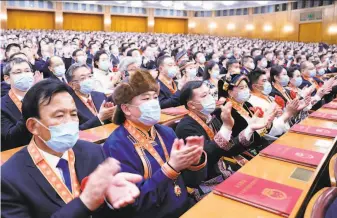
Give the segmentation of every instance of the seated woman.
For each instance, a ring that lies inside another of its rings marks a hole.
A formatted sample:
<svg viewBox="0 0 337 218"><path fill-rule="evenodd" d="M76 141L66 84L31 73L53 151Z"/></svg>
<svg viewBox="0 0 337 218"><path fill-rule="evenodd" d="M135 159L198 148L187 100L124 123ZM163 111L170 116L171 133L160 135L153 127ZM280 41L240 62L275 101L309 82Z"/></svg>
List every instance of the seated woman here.
<svg viewBox="0 0 337 218"><path fill-rule="evenodd" d="M245 75L237 74L238 75L233 75L231 79L223 82L223 86L219 87L224 95L225 96L218 96L227 98L227 103L230 102L232 103L232 109L231 114L235 121L232 131L232 136L234 137L241 136L240 140L242 143L245 139L249 145L249 148L247 152L244 152L244 156L249 159L257 155L259 151L268 145L268 142L262 137L270 128L275 115L274 113L266 114L261 113L257 110L255 111L252 105L248 101L250 97L250 91L248 86L249 80ZM220 112L216 111L215 113L217 117L220 117ZM244 134L239 134L243 131L244 129Z"/></svg>
<svg viewBox="0 0 337 218"><path fill-rule="evenodd" d="M188 197L186 186L195 187L206 177L206 171L207 157L205 152L203 152L203 137L191 137L187 139L185 144L183 140L178 140L174 132L171 128L157 124L160 118L161 112L158 97L159 88L157 83L149 73L140 71L136 71L129 79L128 83L123 83L118 86L114 92L113 97L117 107L114 117L114 122L120 126L114 131L106 141L104 145L104 149L107 155L120 161L123 172L133 172L144 176L144 180L138 184L140 191L140 196L132 206L121 212L127 213L126 217L154 217L158 218L165 217L178 217L188 210L195 203L192 199Z"/></svg>
<svg viewBox="0 0 337 218"><path fill-rule="evenodd" d="M203 81L209 86L212 97L216 100L218 100L218 89L217 87L219 79L220 71L219 65L216 62L212 61L208 61L205 65L205 67L203 77Z"/></svg>

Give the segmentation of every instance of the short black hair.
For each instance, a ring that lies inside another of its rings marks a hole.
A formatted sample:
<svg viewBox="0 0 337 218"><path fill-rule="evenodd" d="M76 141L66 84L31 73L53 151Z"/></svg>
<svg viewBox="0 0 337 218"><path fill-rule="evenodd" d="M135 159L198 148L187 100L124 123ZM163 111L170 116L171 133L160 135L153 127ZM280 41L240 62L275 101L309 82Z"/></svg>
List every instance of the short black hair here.
<svg viewBox="0 0 337 218"><path fill-rule="evenodd" d="M198 51L197 52L193 54L193 59L196 60L198 54L200 53L204 54L202 52Z"/></svg>
<svg viewBox="0 0 337 218"><path fill-rule="evenodd" d="M188 108L187 103L192 99L193 95L193 90L199 88L204 84L203 81L190 81L186 83L181 90L180 99L180 101L181 105L185 105L186 108Z"/></svg>
<svg viewBox="0 0 337 218"><path fill-rule="evenodd" d="M20 45L16 43L11 43L7 45L6 48L5 52L9 52L12 47L19 47L17 48L21 49Z"/></svg>
<svg viewBox="0 0 337 218"><path fill-rule="evenodd" d="M137 51L139 50L135 48L134 49L130 49L127 53L128 54L126 55L131 57L132 56L132 52Z"/></svg>
<svg viewBox="0 0 337 218"><path fill-rule="evenodd" d="M27 63L29 66L32 72L32 67L30 63L29 61L28 63L28 61L21 58L13 58L9 60L6 64L3 69L3 75L7 75L9 76L12 69L14 65L23 63Z"/></svg>
<svg viewBox="0 0 337 218"><path fill-rule="evenodd" d="M72 95L72 93L69 86L62 82L58 80L52 79L45 79L41 81L32 86L26 94L23 100L22 107L22 115L25 121L32 117L40 118L40 114L39 107L42 103L46 103L47 106L50 103L51 99L55 94L63 92L66 92Z"/></svg>
<svg viewBox="0 0 337 218"><path fill-rule="evenodd" d="M288 68L287 71L287 76L288 74L289 78L293 78L294 74L294 73L297 69L299 71L300 70L299 67L295 66Z"/></svg>
<svg viewBox="0 0 337 218"><path fill-rule="evenodd" d="M226 68L228 71L229 67L232 67L230 66L236 63L239 63L236 59L232 58L228 60L226 64Z"/></svg>
<svg viewBox="0 0 337 218"><path fill-rule="evenodd" d="M279 65L275 65L271 67L270 72L270 76L271 82L275 82L275 80L274 76L279 76L284 68L285 67L283 67Z"/></svg>
<svg viewBox="0 0 337 218"><path fill-rule="evenodd" d="M163 64L165 60L165 59L170 58L171 58L171 56L165 55L161 56L159 59L158 57L157 63L157 67L162 66L160 65L164 65Z"/></svg>
<svg viewBox="0 0 337 218"><path fill-rule="evenodd" d="M257 48L253 48L251 51L251 56L253 56L253 54L256 50L257 51L262 49Z"/></svg>
<svg viewBox="0 0 337 218"><path fill-rule="evenodd" d="M249 84L249 86L252 90L252 85L257 83L257 82L259 79L261 75L265 75L266 73L266 72L262 70L257 68L258 69L256 69L250 73L248 77L250 81Z"/></svg>
<svg viewBox="0 0 337 218"><path fill-rule="evenodd" d="M209 61L207 62L206 62L204 70L203 79L203 80L207 80L210 79L210 75L209 71L213 69L212 68L216 65L217 65L217 63L213 61Z"/></svg>
<svg viewBox="0 0 337 218"><path fill-rule="evenodd" d="M72 56L75 57L76 57L77 53L78 52L83 50L81 49L75 49L77 50L73 51Z"/></svg>
<svg viewBox="0 0 337 218"><path fill-rule="evenodd" d="M17 55L23 55L27 57L28 56L24 53L22 52L18 52L13 54L9 57L9 60L12 59Z"/></svg>
<svg viewBox="0 0 337 218"><path fill-rule="evenodd" d="M254 62L254 58L251 56L244 56L242 59L241 65L242 64L243 65L245 63L250 59L252 59Z"/></svg>
<svg viewBox="0 0 337 218"><path fill-rule="evenodd" d="M106 51L102 50L99 50L99 52L98 50L94 56L94 67L97 68L98 68L98 64L97 66L96 61L98 62L100 58L100 56L104 54L108 55L109 58L109 56Z"/></svg>

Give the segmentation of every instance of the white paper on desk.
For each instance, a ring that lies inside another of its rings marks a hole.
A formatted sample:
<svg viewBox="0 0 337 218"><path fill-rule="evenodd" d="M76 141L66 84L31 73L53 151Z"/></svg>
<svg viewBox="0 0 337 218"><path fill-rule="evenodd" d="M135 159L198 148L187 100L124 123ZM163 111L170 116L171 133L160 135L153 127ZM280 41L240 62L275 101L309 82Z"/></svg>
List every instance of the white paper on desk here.
<svg viewBox="0 0 337 218"><path fill-rule="evenodd" d="M330 141L319 139L315 142L314 146L325 148L330 148L332 146L332 142Z"/></svg>

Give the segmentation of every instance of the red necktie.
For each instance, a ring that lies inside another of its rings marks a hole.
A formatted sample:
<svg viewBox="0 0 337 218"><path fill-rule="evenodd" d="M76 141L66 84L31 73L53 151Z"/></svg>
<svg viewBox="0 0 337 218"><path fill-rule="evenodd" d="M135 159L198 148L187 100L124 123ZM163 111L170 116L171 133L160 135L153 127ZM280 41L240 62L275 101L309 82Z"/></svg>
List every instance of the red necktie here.
<svg viewBox="0 0 337 218"><path fill-rule="evenodd" d="M94 110L95 110L95 107L92 100L90 99L88 99L87 102L90 107Z"/></svg>

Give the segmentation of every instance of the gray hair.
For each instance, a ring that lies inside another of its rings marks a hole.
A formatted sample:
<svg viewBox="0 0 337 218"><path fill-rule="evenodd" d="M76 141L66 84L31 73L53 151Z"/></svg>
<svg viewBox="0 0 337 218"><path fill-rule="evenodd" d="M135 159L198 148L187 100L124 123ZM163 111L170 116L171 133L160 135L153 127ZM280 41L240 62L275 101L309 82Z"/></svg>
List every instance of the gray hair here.
<svg viewBox="0 0 337 218"><path fill-rule="evenodd" d="M126 71L128 66L134 63L137 63L137 59L136 58L127 56L128 57L123 58L120 63L119 66L119 70L120 72L124 72Z"/></svg>
<svg viewBox="0 0 337 218"><path fill-rule="evenodd" d="M6 64L3 70L3 74L9 76L12 69L14 65L23 63L27 63L29 66L32 72L32 67L30 63L28 61L21 58L12 58L14 59L10 59Z"/></svg>
<svg viewBox="0 0 337 218"><path fill-rule="evenodd" d="M68 82L71 82L73 78L73 73L78 69L84 67L90 70L89 66L87 64L81 63L76 63L72 64L66 72L66 77Z"/></svg>

